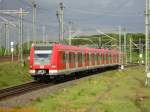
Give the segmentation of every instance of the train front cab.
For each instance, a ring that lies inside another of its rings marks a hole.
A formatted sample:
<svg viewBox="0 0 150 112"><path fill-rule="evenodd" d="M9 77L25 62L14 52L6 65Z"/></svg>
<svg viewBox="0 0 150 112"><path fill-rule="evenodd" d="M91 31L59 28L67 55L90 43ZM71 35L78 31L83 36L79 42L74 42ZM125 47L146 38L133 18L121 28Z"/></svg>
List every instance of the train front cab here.
<svg viewBox="0 0 150 112"><path fill-rule="evenodd" d="M33 78L34 77L35 79L43 77L48 77L49 75L49 70L51 70L51 72L54 71L52 72L56 71L56 65L57 65L54 59L56 59L57 58L55 52L54 54L55 50L54 52L53 47L52 45L35 45L31 48L30 53L30 71L29 71Z"/></svg>

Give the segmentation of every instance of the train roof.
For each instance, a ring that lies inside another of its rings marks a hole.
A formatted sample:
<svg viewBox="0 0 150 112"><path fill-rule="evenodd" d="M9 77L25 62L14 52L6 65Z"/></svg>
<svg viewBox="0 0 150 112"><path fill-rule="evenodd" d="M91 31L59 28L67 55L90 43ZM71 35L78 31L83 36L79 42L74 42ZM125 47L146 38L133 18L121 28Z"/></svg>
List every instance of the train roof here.
<svg viewBox="0 0 150 112"><path fill-rule="evenodd" d="M42 50L43 49L48 49L46 50L51 49L53 48L51 47L55 47L60 50L64 50L75 51L79 51L84 52L82 51L86 52L87 51L88 52L89 51L94 53L99 52L106 52L119 53L119 51L113 49L111 50L102 48L102 49L93 48L85 47L80 47L76 46L66 45L54 43L52 44L48 43L46 44L37 44L33 45L34 47L34 49Z"/></svg>
<svg viewBox="0 0 150 112"><path fill-rule="evenodd" d="M51 44L36 44L34 45L33 45L35 50L41 50L48 49L46 50L52 49L53 45Z"/></svg>
<svg viewBox="0 0 150 112"><path fill-rule="evenodd" d="M118 53L118 51L113 49L112 50L106 49L102 49L92 48L84 47L72 46L68 45L56 44L52 44L60 50L65 50L76 51L77 50L82 52L83 51L97 52L109 52Z"/></svg>

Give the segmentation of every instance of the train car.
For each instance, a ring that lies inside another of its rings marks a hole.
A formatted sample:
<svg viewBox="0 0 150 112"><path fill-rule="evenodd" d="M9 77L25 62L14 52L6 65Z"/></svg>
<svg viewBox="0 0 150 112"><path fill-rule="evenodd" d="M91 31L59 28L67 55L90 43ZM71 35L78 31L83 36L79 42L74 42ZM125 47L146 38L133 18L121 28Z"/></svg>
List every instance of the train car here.
<svg viewBox="0 0 150 112"><path fill-rule="evenodd" d="M73 46L58 44L54 43L56 44L45 44L47 45L41 44L34 45L31 47L30 54L30 74L37 80L41 78L41 77L52 78L50 77L55 77L63 75L67 75L84 71L97 69L102 68L117 66L120 66L119 61L119 52L115 50L102 49L88 48Z"/></svg>

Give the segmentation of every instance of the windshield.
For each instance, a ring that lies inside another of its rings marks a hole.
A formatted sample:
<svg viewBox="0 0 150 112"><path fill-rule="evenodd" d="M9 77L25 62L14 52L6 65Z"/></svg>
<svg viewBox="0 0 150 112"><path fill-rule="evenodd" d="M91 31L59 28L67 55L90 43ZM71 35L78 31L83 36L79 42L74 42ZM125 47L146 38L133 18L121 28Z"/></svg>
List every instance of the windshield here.
<svg viewBox="0 0 150 112"><path fill-rule="evenodd" d="M50 50L35 50L34 57L34 63L40 65L50 64L50 62L52 51Z"/></svg>

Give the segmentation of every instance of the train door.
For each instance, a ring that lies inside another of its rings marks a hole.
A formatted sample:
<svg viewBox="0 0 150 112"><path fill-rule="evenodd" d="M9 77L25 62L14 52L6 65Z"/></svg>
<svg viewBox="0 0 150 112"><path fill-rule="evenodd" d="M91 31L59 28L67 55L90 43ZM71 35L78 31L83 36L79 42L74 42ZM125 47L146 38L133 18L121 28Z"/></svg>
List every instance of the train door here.
<svg viewBox="0 0 150 112"><path fill-rule="evenodd" d="M115 64L117 64L117 54L115 54Z"/></svg>
<svg viewBox="0 0 150 112"><path fill-rule="evenodd" d="M74 51L72 54L72 67L75 68L76 66L75 53Z"/></svg>
<svg viewBox="0 0 150 112"><path fill-rule="evenodd" d="M90 52L89 54L89 66L91 66L92 65L91 54Z"/></svg>
<svg viewBox="0 0 150 112"><path fill-rule="evenodd" d="M95 53L95 65L97 65L97 53Z"/></svg>
<svg viewBox="0 0 150 112"><path fill-rule="evenodd" d="M85 54L86 53L82 52L82 67L85 67Z"/></svg>
<svg viewBox="0 0 150 112"><path fill-rule="evenodd" d="M104 53L102 51L101 56L101 60L103 66L104 63Z"/></svg>
<svg viewBox="0 0 150 112"><path fill-rule="evenodd" d="M64 52L63 51L59 51L59 53L58 57L59 55L58 60L60 60L56 63L58 63L58 67L61 71L62 70L65 68L64 58L63 60L64 57L63 56Z"/></svg>
<svg viewBox="0 0 150 112"><path fill-rule="evenodd" d="M97 65L100 65L100 55L101 54L97 53Z"/></svg>
<svg viewBox="0 0 150 112"><path fill-rule="evenodd" d="M95 62L94 60L96 66L97 64L97 53L94 54L95 60L94 58Z"/></svg>
<svg viewBox="0 0 150 112"><path fill-rule="evenodd" d="M76 51L75 56L75 68L78 68L78 53Z"/></svg>
<svg viewBox="0 0 150 112"><path fill-rule="evenodd" d="M117 55L115 53L114 56L115 64L117 64Z"/></svg>
<svg viewBox="0 0 150 112"><path fill-rule="evenodd" d="M107 51L106 56L106 64L109 64L109 53Z"/></svg>
<svg viewBox="0 0 150 112"><path fill-rule="evenodd" d="M82 67L82 53L78 52L78 67Z"/></svg>
<svg viewBox="0 0 150 112"><path fill-rule="evenodd" d="M111 64L113 64L113 54L112 53L110 54L111 58Z"/></svg>
<svg viewBox="0 0 150 112"><path fill-rule="evenodd" d="M102 65L102 53L100 51L99 55L100 65Z"/></svg>
<svg viewBox="0 0 150 112"><path fill-rule="evenodd" d="M66 69L66 56L64 51L62 51L61 54L62 65L62 69Z"/></svg>
<svg viewBox="0 0 150 112"><path fill-rule="evenodd" d="M97 53L95 53L95 65L98 65Z"/></svg>
<svg viewBox="0 0 150 112"><path fill-rule="evenodd" d="M66 68L68 71L69 67L69 52L65 52L66 58Z"/></svg>
<svg viewBox="0 0 150 112"><path fill-rule="evenodd" d="M103 51L103 65L105 65L106 61L105 51L104 53Z"/></svg>
<svg viewBox="0 0 150 112"><path fill-rule="evenodd" d="M101 65L101 53L99 53L99 65Z"/></svg>
<svg viewBox="0 0 150 112"><path fill-rule="evenodd" d="M92 61L92 65L95 65L95 54L93 52L91 55Z"/></svg>
<svg viewBox="0 0 150 112"><path fill-rule="evenodd" d="M112 58L112 64L114 64L114 54L113 53L111 54Z"/></svg>
<svg viewBox="0 0 150 112"><path fill-rule="evenodd" d="M120 64L119 61L119 54L117 54L117 63Z"/></svg>
<svg viewBox="0 0 150 112"><path fill-rule="evenodd" d="M69 68L74 68L75 66L75 53L73 52L69 52Z"/></svg>
<svg viewBox="0 0 150 112"><path fill-rule="evenodd" d="M113 54L113 64L116 64L116 56L117 55Z"/></svg>
<svg viewBox="0 0 150 112"><path fill-rule="evenodd" d="M115 64L115 54L113 52L112 57L113 58L112 61L113 59L112 63Z"/></svg>
<svg viewBox="0 0 150 112"><path fill-rule="evenodd" d="M97 64L96 59L96 53L94 53L94 65L96 65Z"/></svg>
<svg viewBox="0 0 150 112"><path fill-rule="evenodd" d="M109 52L108 54L109 60L108 64L111 64L111 53Z"/></svg>
<svg viewBox="0 0 150 112"><path fill-rule="evenodd" d="M87 66L91 65L90 64L89 53L87 53Z"/></svg>
<svg viewBox="0 0 150 112"><path fill-rule="evenodd" d="M85 53L85 66L89 66L89 53Z"/></svg>
<svg viewBox="0 0 150 112"><path fill-rule="evenodd" d="M109 54L108 56L108 52L106 52L106 64L108 64L109 63L108 58Z"/></svg>
<svg viewBox="0 0 150 112"><path fill-rule="evenodd" d="M111 64L113 64L113 55L114 54L110 53L111 60Z"/></svg>

